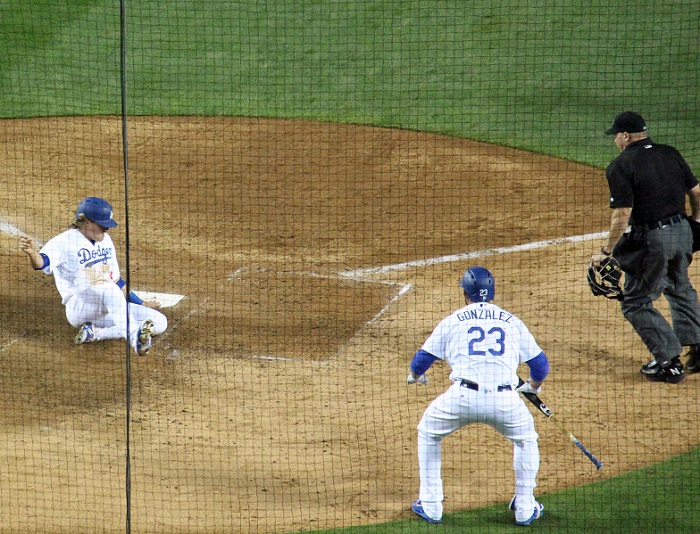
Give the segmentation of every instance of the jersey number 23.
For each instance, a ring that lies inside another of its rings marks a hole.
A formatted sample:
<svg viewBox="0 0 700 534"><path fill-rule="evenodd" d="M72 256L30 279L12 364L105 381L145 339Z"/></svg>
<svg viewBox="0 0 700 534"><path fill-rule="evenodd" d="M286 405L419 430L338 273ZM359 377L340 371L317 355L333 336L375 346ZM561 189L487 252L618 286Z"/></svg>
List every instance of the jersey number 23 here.
<svg viewBox="0 0 700 534"><path fill-rule="evenodd" d="M469 354L475 356L486 356L486 347L490 347L487 351L494 356L502 356L505 351L505 333L502 328L494 327L485 332L483 328L477 326L473 326L468 330L469 338Z"/></svg>

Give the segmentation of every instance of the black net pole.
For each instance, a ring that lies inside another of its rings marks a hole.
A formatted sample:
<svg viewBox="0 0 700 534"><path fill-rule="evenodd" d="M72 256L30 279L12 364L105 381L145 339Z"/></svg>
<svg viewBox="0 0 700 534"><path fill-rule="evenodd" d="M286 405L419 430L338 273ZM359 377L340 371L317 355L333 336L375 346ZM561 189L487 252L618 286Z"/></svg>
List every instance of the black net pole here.
<svg viewBox="0 0 700 534"><path fill-rule="evenodd" d="M126 65L127 50L126 35L126 0L120 0L120 29L121 37L120 56L121 66L120 70L121 78L121 112L124 180L125 232L126 258L126 294L130 295L130 256L129 207L128 150L127 119L127 98ZM125 345L126 354L125 399L126 406L125 437L126 445L125 490L126 507L125 530L127 534L131 533L131 479L130 446L131 392L131 355L129 339L130 322L129 306L127 302L127 337Z"/></svg>

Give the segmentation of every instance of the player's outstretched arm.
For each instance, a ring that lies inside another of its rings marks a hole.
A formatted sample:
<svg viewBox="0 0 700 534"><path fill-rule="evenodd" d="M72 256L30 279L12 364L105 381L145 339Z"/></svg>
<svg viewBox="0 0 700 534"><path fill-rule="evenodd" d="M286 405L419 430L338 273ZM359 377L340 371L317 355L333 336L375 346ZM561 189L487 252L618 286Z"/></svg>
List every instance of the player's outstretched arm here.
<svg viewBox="0 0 700 534"><path fill-rule="evenodd" d="M153 309L160 309L162 306L160 302L156 301L145 301L140 298L136 293L132 291L127 295L126 292L126 282L122 277L116 282L117 286L121 289L124 294L127 301L133 304L141 305Z"/></svg>
<svg viewBox="0 0 700 534"><path fill-rule="evenodd" d="M34 269L41 269L44 264L44 259L37 250L33 239L25 235L19 237L20 248L29 258L30 263Z"/></svg>
<svg viewBox="0 0 700 534"><path fill-rule="evenodd" d="M142 304L144 306L153 309L157 309L155 310L162 308L162 304L160 302L156 301L143 301Z"/></svg>

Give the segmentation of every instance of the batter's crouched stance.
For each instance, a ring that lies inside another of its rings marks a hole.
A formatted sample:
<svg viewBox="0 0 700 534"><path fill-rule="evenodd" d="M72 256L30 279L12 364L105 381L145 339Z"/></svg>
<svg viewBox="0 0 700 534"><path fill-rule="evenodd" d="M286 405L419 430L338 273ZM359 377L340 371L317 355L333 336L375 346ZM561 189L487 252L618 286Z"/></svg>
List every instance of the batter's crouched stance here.
<svg viewBox="0 0 700 534"><path fill-rule="evenodd" d="M549 371L549 361L523 322L513 315L491 303L495 295L494 278L488 270L477 266L465 271L461 283L466 305L442 320L412 360L407 383L427 384L425 373L437 359L445 360L452 370L450 375L453 385L428 406L418 426L418 452L420 479L419 499L412 503L412 511L430 523L440 523L443 511L443 486L441 478L441 440L466 425L480 423L489 425L511 441L514 447L515 493L508 507L515 512L516 525L528 525L542 516L545 507L535 500L534 493L540 458L534 419L517 392L538 392ZM530 367L530 380L518 388L517 368L522 361Z"/></svg>
<svg viewBox="0 0 700 534"><path fill-rule="evenodd" d="M167 327L167 317L155 309L158 303L145 303L132 292L128 303L122 289L126 284L120 275L114 244L107 231L118 225L113 219L111 204L100 198L88 197L80 202L70 229L53 238L37 252L33 239L26 236L20 236L20 247L26 253L33 268L54 275L56 285L66 309L66 316L70 324L78 330L74 342L78 344L109 339L128 339L136 354L145 354L151 347L151 336L163 333ZM127 333L127 313L129 329Z"/></svg>

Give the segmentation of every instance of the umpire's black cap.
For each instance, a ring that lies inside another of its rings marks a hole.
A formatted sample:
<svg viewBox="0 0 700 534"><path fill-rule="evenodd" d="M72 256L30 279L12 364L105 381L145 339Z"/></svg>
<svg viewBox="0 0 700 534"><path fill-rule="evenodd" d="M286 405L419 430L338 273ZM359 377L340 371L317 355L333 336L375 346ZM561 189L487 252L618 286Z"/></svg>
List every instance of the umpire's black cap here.
<svg viewBox="0 0 700 534"><path fill-rule="evenodd" d="M647 128L644 118L637 113L630 111L626 111L617 115L614 120L610 129L605 132L606 135L613 135L621 132L636 133L645 132Z"/></svg>

